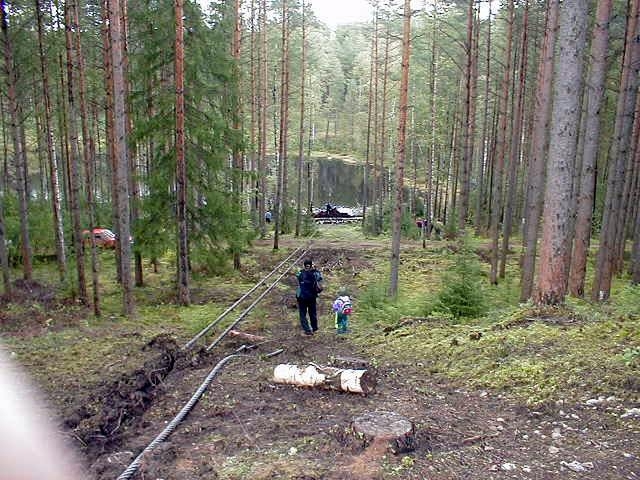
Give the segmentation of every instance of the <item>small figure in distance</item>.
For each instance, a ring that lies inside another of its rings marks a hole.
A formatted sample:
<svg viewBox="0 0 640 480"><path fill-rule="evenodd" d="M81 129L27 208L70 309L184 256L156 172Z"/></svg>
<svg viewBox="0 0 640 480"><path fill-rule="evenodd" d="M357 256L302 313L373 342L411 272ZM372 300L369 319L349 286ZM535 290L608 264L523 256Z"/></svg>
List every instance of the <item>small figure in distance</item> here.
<svg viewBox="0 0 640 480"><path fill-rule="evenodd" d="M272 219L272 213L270 211L266 211L265 214L265 222L267 223L271 223Z"/></svg>
<svg viewBox="0 0 640 480"><path fill-rule="evenodd" d="M318 330L317 310L316 299L318 295L323 289L322 285L323 279L321 274L313 265L312 258L306 258L303 263L304 268L297 273L298 287L296 293L301 327L306 335L311 335ZM307 319L307 313L308 311L309 321Z"/></svg>
<svg viewBox="0 0 640 480"><path fill-rule="evenodd" d="M341 290L340 294L333 303L332 308L335 313L335 323L336 333L339 334L349 333L349 315L351 315L353 311L352 301L345 291Z"/></svg>

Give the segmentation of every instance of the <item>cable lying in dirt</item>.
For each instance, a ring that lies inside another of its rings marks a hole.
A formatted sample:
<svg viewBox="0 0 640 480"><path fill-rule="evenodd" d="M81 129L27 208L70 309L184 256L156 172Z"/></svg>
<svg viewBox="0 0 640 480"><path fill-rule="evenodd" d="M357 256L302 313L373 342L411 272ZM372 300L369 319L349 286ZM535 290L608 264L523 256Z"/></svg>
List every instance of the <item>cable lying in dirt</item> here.
<svg viewBox="0 0 640 480"><path fill-rule="evenodd" d="M188 402L183 407L181 410L167 426L134 460L116 480L128 480L134 475L140 466L144 455L150 452L161 443L169 437L186 416L190 412L211 383L214 378L231 359L243 357L250 358L245 355L235 353L221 359L210 372Z"/></svg>
<svg viewBox="0 0 640 480"><path fill-rule="evenodd" d="M238 305L252 293L287 262L298 252L304 247L301 246L296 249L279 264L268 274L228 308L212 322L204 328L193 338L183 346L181 350L185 351L193 347L200 338L205 335L217 324L224 318ZM303 256L307 251L312 242L309 242L304 248ZM293 263L297 262L301 257L298 257ZM278 280L283 277L281 276Z"/></svg>
<svg viewBox="0 0 640 480"><path fill-rule="evenodd" d="M244 319L249 312L261 301L264 296L270 292L287 273L288 273L289 269L287 269L246 309L241 313L239 317L226 328L215 341L210 344L206 349L207 353L220 342L227 334L231 330L243 319ZM305 250L292 264L292 266L300 260L306 254L308 250Z"/></svg>

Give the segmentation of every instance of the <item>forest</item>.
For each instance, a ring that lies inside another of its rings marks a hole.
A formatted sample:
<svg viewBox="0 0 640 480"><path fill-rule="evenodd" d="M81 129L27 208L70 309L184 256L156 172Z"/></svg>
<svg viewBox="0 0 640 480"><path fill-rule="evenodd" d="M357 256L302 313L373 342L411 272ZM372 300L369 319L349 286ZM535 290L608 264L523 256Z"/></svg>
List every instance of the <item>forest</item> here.
<svg viewBox="0 0 640 480"><path fill-rule="evenodd" d="M225 338L223 345L232 350L247 334L283 349L291 363L362 357L381 382L378 393L357 401L341 397L345 411L318 420L310 413L332 402L313 390L286 391L263 376L230 380L238 390L228 397L219 391L202 400L215 417L235 424L202 440L213 460L203 460L188 449L187 434L170 444L171 458L147 460L137 478L155 478L271 478L492 478L516 468L521 478L638 478L640 401L640 0L370 0L371 20L329 27L315 16L312 0L0 0L1 44L0 262L3 280L0 301L0 340L43 392L91 478L114 478L143 448L152 426L175 407L165 405L217 356L181 341L211 333L213 319L303 248L326 277L327 287L318 299L321 330L310 347L300 347L294 276L284 274L236 322L245 321L244 337ZM337 427L365 407L401 411L417 426L415 456L388 457ZM354 299L354 333L348 337L332 336L331 295L347 293ZM554 436L556 452L533 430L528 417L550 432L575 414L583 423ZM537 438L536 445L510 444L501 429L480 425L497 422ZM188 431L207 432L219 427L203 412L190 415ZM266 390L293 406L267 407L258 399ZM589 459L577 460L585 450L583 442L611 446ZM255 446L268 452L265 467L250 452ZM415 406L430 403L438 412L417 416ZM592 434L568 439L587 424ZM262 352L253 359L265 366L271 359ZM275 415L281 417L281 428L269 433ZM457 415L469 405L478 417ZM301 256L285 269L302 269ZM479 444L503 455L473 450Z"/></svg>

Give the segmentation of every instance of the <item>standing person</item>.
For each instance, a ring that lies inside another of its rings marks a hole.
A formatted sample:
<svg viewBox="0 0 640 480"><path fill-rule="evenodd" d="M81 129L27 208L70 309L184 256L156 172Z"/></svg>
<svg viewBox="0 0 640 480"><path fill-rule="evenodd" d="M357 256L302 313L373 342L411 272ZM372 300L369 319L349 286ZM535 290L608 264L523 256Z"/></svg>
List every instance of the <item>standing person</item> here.
<svg viewBox="0 0 640 480"><path fill-rule="evenodd" d="M296 292L301 326L306 335L311 335L318 330L316 299L318 295L322 290L322 283L323 279L321 274L313 265L312 258L306 258L303 263L304 268L297 273L297 277L299 285ZM307 321L307 310L309 317L309 321Z"/></svg>
<svg viewBox="0 0 640 480"><path fill-rule="evenodd" d="M335 323L336 333L340 334L349 333L349 316L353 311L352 301L345 291L341 291L340 294L333 303L332 307L335 314Z"/></svg>

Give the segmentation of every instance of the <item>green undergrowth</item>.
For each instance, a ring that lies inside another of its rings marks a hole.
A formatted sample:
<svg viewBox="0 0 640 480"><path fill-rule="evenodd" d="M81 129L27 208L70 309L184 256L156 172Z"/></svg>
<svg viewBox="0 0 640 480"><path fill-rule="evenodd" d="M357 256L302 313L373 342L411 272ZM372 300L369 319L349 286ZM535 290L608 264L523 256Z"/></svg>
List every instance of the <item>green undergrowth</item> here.
<svg viewBox="0 0 640 480"><path fill-rule="evenodd" d="M491 389L511 395L528 404L535 405L563 398L574 399L601 394L637 399L640 384L640 287L631 287L623 280L616 279L609 304L598 305L582 300L569 299L563 308L537 308L530 304L518 304L519 286L516 253L507 267L506 276L496 287L488 284L488 264L479 263L468 253L477 247L471 243L461 248L444 242L430 242L428 249L410 248L402 253L400 291L396 301L385 296L389 276L388 265L367 273L367 286L358 299L353 324L361 326L354 339L378 361L413 365L426 376L445 377L470 388ZM461 314L454 311L470 298L476 303L477 310Z"/></svg>
<svg viewBox="0 0 640 480"><path fill-rule="evenodd" d="M318 236L327 248L350 248L358 253L358 270L327 271L326 290L319 299L327 306L342 287L353 297L355 311L350 321L354 334L348 338L361 345L377 363L395 362L417 368L421 375L445 377L466 386L505 392L529 404L601 394L628 397L639 396L640 379L640 287L630 287L625 279L615 279L610 302L600 305L569 298L565 307L544 309L518 304L519 286L516 248L498 285L488 284L489 266L481 255L488 242L470 238L462 243L431 239L423 250L420 241L405 241L402 246L398 298L389 299L388 290L390 276L388 238L364 238L355 224L319 228ZM137 315L129 320L121 315L121 292L116 282L112 252L101 252L102 317L96 318L88 311L78 314L79 306L67 304L52 316L50 324L34 336L3 336L3 343L11 353L46 383L69 375L88 383L99 381L104 370L125 371L128 364L136 367L132 344L141 347L160 333L173 336L180 345L204 328L258 281L293 250L293 245L274 252L269 244L252 248L244 258L242 272L229 269L215 277L195 273L191 290L198 301L188 308L175 306L172 258L160 258L158 274L145 264L145 287L135 288ZM239 328L250 332L270 329L273 316L274 302L261 303L243 320ZM44 315L41 305L10 304L6 309L17 317L27 315L30 309ZM224 319L209 335L212 340L247 308L244 304ZM290 298L292 291L290 284L281 283L272 298ZM295 326L295 312L282 302L282 315ZM38 271L38 278L56 279L52 264L49 271ZM70 327L62 324L65 315L77 319ZM466 302L471 298L475 302L469 310Z"/></svg>

